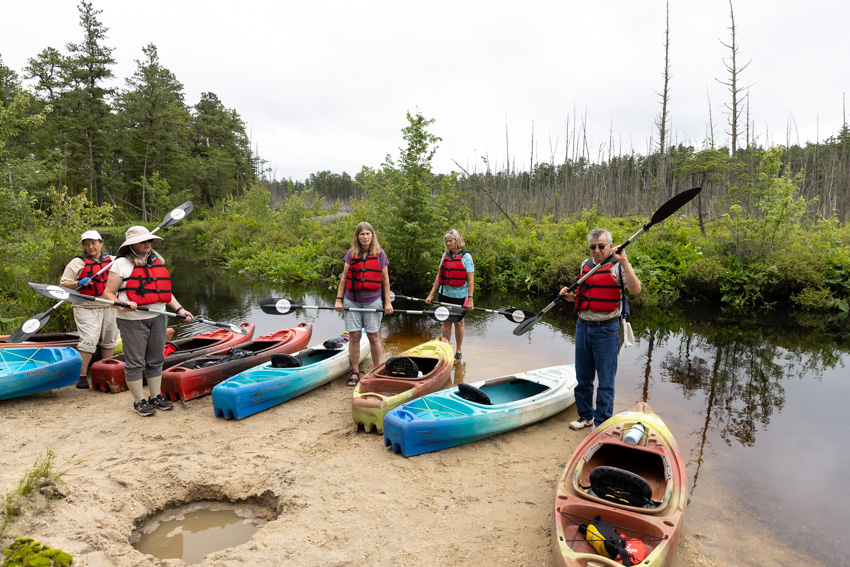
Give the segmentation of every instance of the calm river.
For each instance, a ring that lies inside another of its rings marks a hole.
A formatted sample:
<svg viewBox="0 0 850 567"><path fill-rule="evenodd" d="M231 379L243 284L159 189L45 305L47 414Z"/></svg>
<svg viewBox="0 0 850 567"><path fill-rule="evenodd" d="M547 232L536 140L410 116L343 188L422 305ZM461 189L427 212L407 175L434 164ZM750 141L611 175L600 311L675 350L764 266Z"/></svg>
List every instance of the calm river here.
<svg viewBox="0 0 850 567"><path fill-rule="evenodd" d="M790 314L741 316L687 307L675 312L636 312L631 319L637 344L622 353L617 379L615 411L642 400L649 402L674 433L688 467L690 499L686 517L686 527L707 537L710 552L729 564L760 565L757 548L749 550L747 541L780 541L810 557L813 565L849 565L850 492L844 486L850 471L850 410L850 381L845 368L850 362L850 327L847 322L827 323L814 315L801 322ZM284 297L303 305L332 305L336 286L328 290L275 286L227 275L179 256L176 247L161 246L174 267L176 296L194 313L218 321L254 321L257 336L306 321L314 323L313 343L342 332L342 318L330 311L300 310L285 316L266 315L257 307L261 297ZM478 312L468 315L463 363L456 364L452 382L471 381L573 361L574 316L571 307L557 306L527 334L517 338L512 332L516 325L501 316ZM439 335L439 324L424 316L394 315L383 320L384 358ZM536 312L554 298L476 294L476 305L493 309L515 306ZM210 329L198 324L178 327L179 336ZM424 305L397 301L396 308L422 309Z"/></svg>

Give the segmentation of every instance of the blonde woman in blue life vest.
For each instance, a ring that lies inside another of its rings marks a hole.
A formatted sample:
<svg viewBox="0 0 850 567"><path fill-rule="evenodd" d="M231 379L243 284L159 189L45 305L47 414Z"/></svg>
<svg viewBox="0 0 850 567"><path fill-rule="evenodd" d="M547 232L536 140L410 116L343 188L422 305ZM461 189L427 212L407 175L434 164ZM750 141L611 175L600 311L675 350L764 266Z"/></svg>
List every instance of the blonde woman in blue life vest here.
<svg viewBox="0 0 850 567"><path fill-rule="evenodd" d="M351 369L347 385L353 387L359 383L360 343L364 328L370 345L370 350L373 367L378 367L382 354L382 344L379 333L383 315L393 313L388 272L388 257L380 246L372 225L365 221L358 224L355 230L351 245L344 258L344 268L340 281L334 307L337 312L344 313L345 328L349 335L349 358ZM383 309L383 314L379 311L373 312L346 311L345 308Z"/></svg>
<svg viewBox="0 0 850 567"><path fill-rule="evenodd" d="M82 366L76 387L82 389L89 388L87 374L89 365L99 343L103 360L112 357L117 344L118 334L115 310L108 303L86 302L73 305L73 314L80 338L76 348L80 352L82 359ZM76 290L85 295L98 297L103 294L108 276L108 268L114 259L103 251L103 239L96 230L88 230L81 235L82 254L72 259L66 266L60 280L61 286Z"/></svg>
<svg viewBox="0 0 850 567"><path fill-rule="evenodd" d="M141 226L132 226L125 232L125 240L118 250L118 256L112 265L103 295L105 299L127 303L130 308L118 307L117 322L121 333L125 360L125 376L127 385L134 398L133 410L139 415L145 417L173 409L173 404L162 397L161 384L167 326L166 317L147 311L138 311L137 307L141 306L158 311L171 311L185 316L186 323L194 321L193 315L181 305L171 292L171 277L162 257L153 250L153 241L162 239ZM147 381L150 392L150 398L144 397L143 376Z"/></svg>
<svg viewBox="0 0 850 567"><path fill-rule="evenodd" d="M571 428L577 430L598 426L613 415L615 375L618 367L619 335L620 320L625 304L625 290L634 295L641 293L641 284L626 256L624 248L618 253L612 243L611 232L597 227L587 235L591 258L582 264L580 277L613 253L613 261L604 265L580 285L573 294L565 286L560 293L568 302L573 302L578 313L575 341L575 368L578 385L575 389L576 407L579 419L569 424ZM595 409L593 402L594 378L598 379Z"/></svg>
<svg viewBox="0 0 850 567"><path fill-rule="evenodd" d="M444 235L445 251L441 258L434 284L425 300L426 304L431 304L436 292L439 302L464 306L470 311L474 309L473 299L474 289L474 263L471 255L465 248L465 243L458 230L452 229ZM465 332L465 322L463 318L459 322L442 324L442 337L450 343L452 326L454 326L456 345L455 359L462 359L462 349Z"/></svg>

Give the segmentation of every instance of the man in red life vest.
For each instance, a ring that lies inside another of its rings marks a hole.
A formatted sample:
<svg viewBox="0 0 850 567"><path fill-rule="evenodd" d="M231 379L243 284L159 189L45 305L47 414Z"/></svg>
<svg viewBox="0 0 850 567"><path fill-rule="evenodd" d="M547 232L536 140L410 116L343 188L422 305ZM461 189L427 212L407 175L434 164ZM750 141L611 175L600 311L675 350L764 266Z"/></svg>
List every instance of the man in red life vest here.
<svg viewBox="0 0 850 567"><path fill-rule="evenodd" d="M115 310L109 304L94 302L86 302L73 305L73 312L80 338L77 348L82 358L82 366L76 388L88 389L87 370L99 342L103 359L112 357L117 343L118 333ZM98 297L103 293L108 276L108 269L99 274L97 273L110 265L113 260L109 255L102 252L103 242L100 234L94 230L88 230L81 235L83 254L75 257L67 264L60 280L60 285L72 289L78 289L83 294Z"/></svg>
<svg viewBox="0 0 850 567"><path fill-rule="evenodd" d="M575 390L576 406L579 418L569 426L576 430L597 426L613 415L614 385L618 362L619 338L619 324L624 304L625 286L632 295L641 293L641 284L626 256L624 249L619 252L613 247L611 232L597 227L587 237L592 258L582 264L582 276L613 252L613 260L600 268L577 288L576 292L567 292L568 286L560 291L567 301L574 302L578 314L575 343L575 367L578 384ZM598 379L595 409L593 403L594 378Z"/></svg>

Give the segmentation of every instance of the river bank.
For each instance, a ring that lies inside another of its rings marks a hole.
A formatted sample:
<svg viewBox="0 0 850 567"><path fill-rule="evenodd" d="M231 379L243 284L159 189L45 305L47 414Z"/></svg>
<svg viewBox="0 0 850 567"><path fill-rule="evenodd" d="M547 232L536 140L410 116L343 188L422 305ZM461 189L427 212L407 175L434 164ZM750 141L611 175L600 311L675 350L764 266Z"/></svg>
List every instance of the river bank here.
<svg viewBox="0 0 850 567"><path fill-rule="evenodd" d="M229 566L326 565L388 565L457 566L490 565L535 566L550 564L550 527L554 488L568 455L584 435L566 427L575 416L574 407L551 419L519 431L454 449L406 459L384 447L381 437L353 429L350 417L350 390L341 379L281 406L237 422L215 418L210 396L178 404L175 410L144 419L132 413L130 393L108 394L69 387L0 404L0 451L14 456L0 472L0 488L11 489L46 449L54 450L58 467L68 469L59 488L65 496L43 508L26 508L8 529L7 536L27 535L74 555L74 565L129 567L184 564L179 559L157 560L136 550L127 542L132 530L143 519L162 508L202 499L250 501L263 505L276 516L247 543L208 555L201 565ZM711 537L685 528L673 566L726 565L708 558Z"/></svg>

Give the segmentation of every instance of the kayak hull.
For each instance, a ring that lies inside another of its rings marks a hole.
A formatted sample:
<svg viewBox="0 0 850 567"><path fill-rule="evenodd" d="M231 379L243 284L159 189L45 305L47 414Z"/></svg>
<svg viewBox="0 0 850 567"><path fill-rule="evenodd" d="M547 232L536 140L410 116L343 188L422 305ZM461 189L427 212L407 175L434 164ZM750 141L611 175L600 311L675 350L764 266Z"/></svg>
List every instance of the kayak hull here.
<svg viewBox="0 0 850 567"><path fill-rule="evenodd" d="M0 349L0 400L10 399L71 385L76 383L82 366L82 357L75 349L68 347L31 347L27 348Z"/></svg>
<svg viewBox="0 0 850 567"><path fill-rule="evenodd" d="M311 339L313 323L302 322L295 327L278 331L274 333L262 336L253 341L242 343L232 348L253 353L253 355L224 362L219 362L227 356L229 352L197 357L164 370L162 378L162 395L172 400L190 400L210 393L217 384L245 370L269 361L274 354L291 354L305 348ZM205 363L217 363L210 366L203 366Z"/></svg>
<svg viewBox="0 0 850 567"><path fill-rule="evenodd" d="M598 516L626 537L642 540L650 553L639 562L641 566L664 567L670 565L683 525L687 499L686 468L677 444L669 429L648 404L641 402L607 420L586 437L572 454L557 485L553 514L552 545L556 566L580 566L593 565L615 567L622 564L597 553L587 541L579 526L588 523ZM644 425L645 433L636 445L625 443L624 436L638 422ZM631 494L638 495L645 486L643 502L630 495L628 501L621 490L623 478L628 480L627 486L636 488ZM614 474L612 484L593 484ZM605 475L600 474L594 482L594 474L604 471Z"/></svg>
<svg viewBox="0 0 850 567"><path fill-rule="evenodd" d="M390 410L384 420L384 444L406 457L453 447L499 434L543 420L562 411L575 403L574 390L577 384L573 365L563 365L524 372L469 384L487 395L490 403L481 403L464 399L457 387L429 394Z"/></svg>
<svg viewBox="0 0 850 567"><path fill-rule="evenodd" d="M189 338L179 339L173 342L179 349L168 356L164 359L163 369L169 368L195 357L221 352L248 341L253 337L255 327L254 323L240 323L240 327L246 330L246 334L235 333L226 329L219 329L199 334ZM127 390L126 380L124 375L125 355L123 354L93 363L91 367L91 373L92 389L115 393Z"/></svg>
<svg viewBox="0 0 850 567"><path fill-rule="evenodd" d="M288 368L276 368L269 362L254 367L216 385L211 392L215 415L219 417L238 420L276 406L330 382L335 379L348 373L350 367L348 345L344 345L341 349L329 349L320 344L305 349L294 356L300 361L301 366ZM360 361L365 360L370 350L368 341L360 340Z"/></svg>
<svg viewBox="0 0 850 567"><path fill-rule="evenodd" d="M352 417L356 428L362 426L367 433L372 431L383 432L384 417L392 409L409 401L439 390L450 377L453 360L453 349L449 343L439 339L426 342L404 352L398 358L410 359L421 372L422 376L410 377L397 377L388 372L386 360L369 372L359 383L355 389L352 400Z"/></svg>

